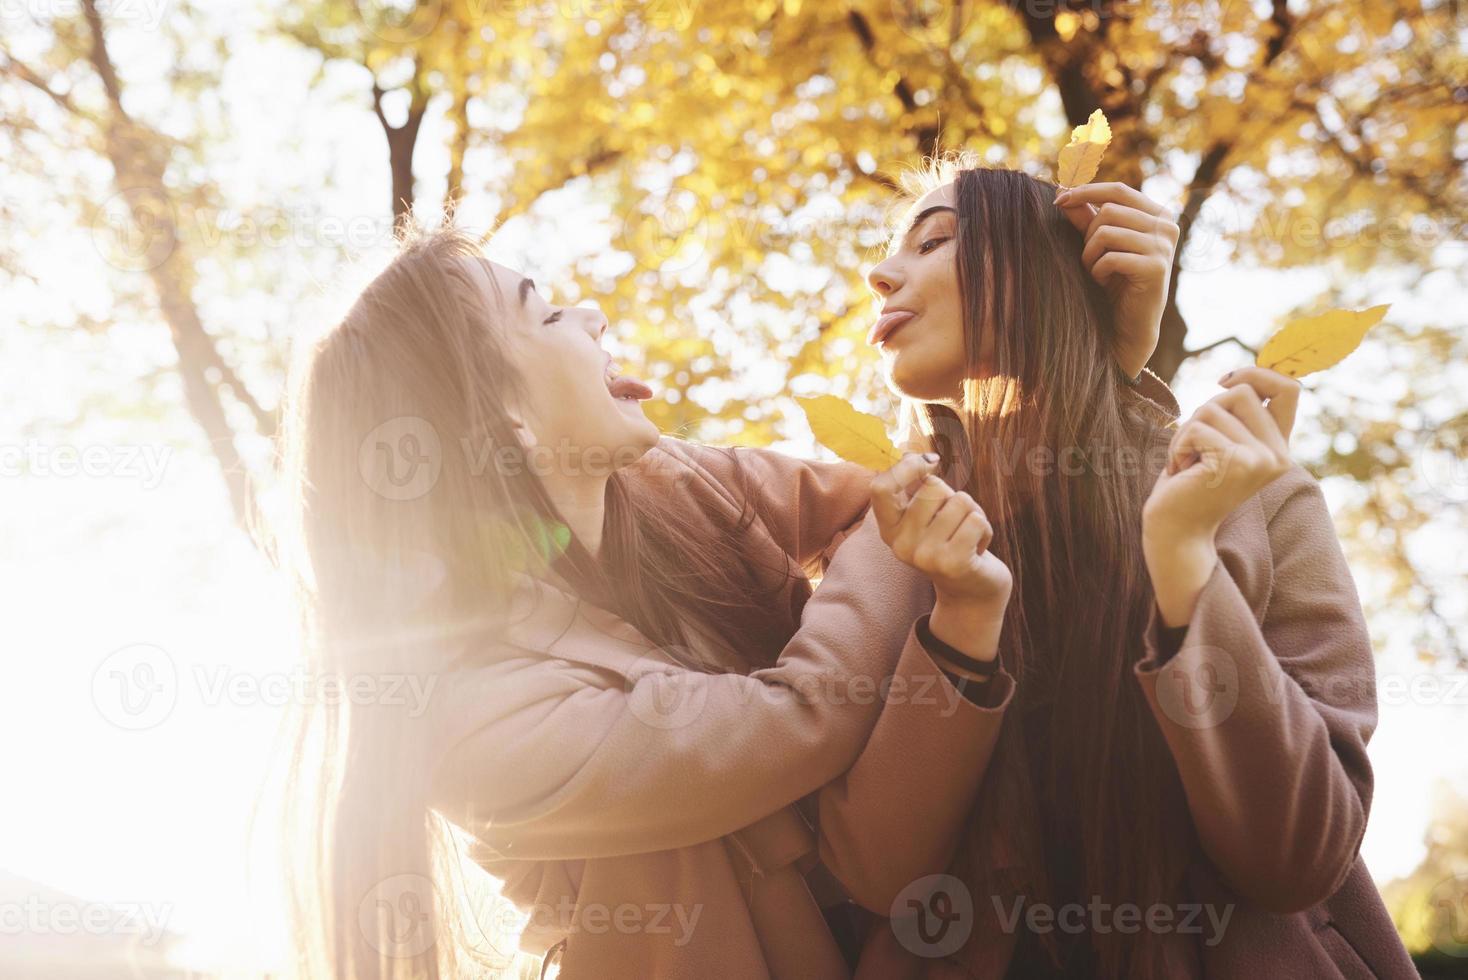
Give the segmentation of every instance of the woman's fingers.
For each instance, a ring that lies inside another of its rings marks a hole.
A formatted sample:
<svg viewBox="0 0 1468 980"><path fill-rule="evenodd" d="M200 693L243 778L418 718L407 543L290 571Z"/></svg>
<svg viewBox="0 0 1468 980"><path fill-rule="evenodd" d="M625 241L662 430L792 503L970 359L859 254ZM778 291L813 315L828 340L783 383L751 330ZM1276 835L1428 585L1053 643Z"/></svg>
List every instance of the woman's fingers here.
<svg viewBox="0 0 1468 980"><path fill-rule="evenodd" d="M1219 398L1206 403L1198 409L1194 416L1206 423L1234 442L1239 443L1252 444L1260 441L1259 435ZM1264 420L1268 426L1273 427L1274 423L1265 413Z"/></svg>
<svg viewBox="0 0 1468 980"><path fill-rule="evenodd" d="M884 540L891 544L891 537L901 520L909 500L909 492L918 480L934 471L938 465L937 454L908 454L892 467L874 478L871 487L872 507Z"/></svg>
<svg viewBox="0 0 1468 980"><path fill-rule="evenodd" d="M1227 390L1212 400L1246 427L1255 441L1261 444L1271 452L1282 456L1288 453L1288 441L1280 429L1277 421L1268 411L1261 397L1250 385L1242 384Z"/></svg>
<svg viewBox="0 0 1468 980"><path fill-rule="evenodd" d="M1195 417L1181 428L1170 444L1167 472L1176 475L1209 456L1227 457L1235 444L1207 423Z"/></svg>
<svg viewBox="0 0 1468 980"><path fill-rule="evenodd" d="M1144 255L1151 255L1156 251L1153 240L1150 235L1127 228L1106 226L1096 232L1085 244L1082 254L1082 263L1089 271L1103 254L1112 251Z"/></svg>
<svg viewBox="0 0 1468 980"><path fill-rule="evenodd" d="M913 555L925 531L937 512L954 492L936 475L927 475L914 493L897 525L895 533L890 545L896 554L905 560Z"/></svg>
<svg viewBox="0 0 1468 980"><path fill-rule="evenodd" d="M1087 233L1098 212L1097 208L1089 204L1081 203L1073 205L1061 205L1062 212L1075 228L1083 234Z"/></svg>
<svg viewBox="0 0 1468 980"><path fill-rule="evenodd" d="M951 495L941 505L926 528L920 532L914 548L914 560L920 567L931 568L948 545L954 534L968 516L977 506L967 493L959 492Z"/></svg>
<svg viewBox="0 0 1468 980"><path fill-rule="evenodd" d="M1102 255L1090 269L1092 277L1100 284L1104 286L1117 276L1127 279L1144 280L1156 277L1164 277L1168 275L1170 266L1166 260L1160 256L1111 251Z"/></svg>
<svg viewBox="0 0 1468 980"><path fill-rule="evenodd" d="M1261 398L1267 400L1267 410L1274 420L1287 445L1295 422L1301 388L1299 381L1275 371L1255 366L1250 366L1230 372L1220 382L1226 389L1248 384Z"/></svg>
<svg viewBox="0 0 1468 980"><path fill-rule="evenodd" d="M1067 208L1083 203L1099 208L1108 202L1127 206L1165 219L1168 213L1162 206L1126 184L1118 182L1098 182L1062 190L1055 203Z"/></svg>
<svg viewBox="0 0 1468 980"><path fill-rule="evenodd" d="M1109 203L1097 209L1085 231L1087 241L1103 227L1120 227L1144 233L1149 241L1158 242L1166 241L1175 245L1177 226L1165 218L1149 212L1125 205Z"/></svg>

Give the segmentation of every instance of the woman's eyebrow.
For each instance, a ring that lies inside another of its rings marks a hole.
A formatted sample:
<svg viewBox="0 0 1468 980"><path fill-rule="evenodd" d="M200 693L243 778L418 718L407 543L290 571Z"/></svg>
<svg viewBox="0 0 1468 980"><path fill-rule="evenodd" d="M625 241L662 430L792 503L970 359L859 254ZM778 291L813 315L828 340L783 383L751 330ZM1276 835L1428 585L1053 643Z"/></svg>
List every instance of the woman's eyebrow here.
<svg viewBox="0 0 1468 980"><path fill-rule="evenodd" d="M525 305L529 292L535 288L535 282L531 279L527 277L521 280L518 286L519 301L521 306Z"/></svg>
<svg viewBox="0 0 1468 980"><path fill-rule="evenodd" d="M932 215L936 213L945 211L951 213L956 214L956 209L952 207L944 205L935 205L924 210L913 219L908 228L905 234L909 234L919 226L925 220Z"/></svg>

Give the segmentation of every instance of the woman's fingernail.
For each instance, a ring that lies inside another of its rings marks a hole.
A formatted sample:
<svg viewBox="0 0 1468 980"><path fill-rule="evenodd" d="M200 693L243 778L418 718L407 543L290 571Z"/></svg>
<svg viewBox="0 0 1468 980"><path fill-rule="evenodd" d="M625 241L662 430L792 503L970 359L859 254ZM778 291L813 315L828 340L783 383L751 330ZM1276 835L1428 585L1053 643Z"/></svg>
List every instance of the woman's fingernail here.
<svg viewBox="0 0 1468 980"><path fill-rule="evenodd" d="M1057 195L1054 201L1057 204L1063 204L1069 199L1069 191L1061 190Z"/></svg>
<svg viewBox="0 0 1468 980"><path fill-rule="evenodd" d="M1234 375L1234 371L1228 372L1219 379L1219 383L1225 383Z"/></svg>
<svg viewBox="0 0 1468 980"><path fill-rule="evenodd" d="M940 457L938 453L932 452L925 452L923 455L924 460L930 463L936 464L940 461Z"/></svg>

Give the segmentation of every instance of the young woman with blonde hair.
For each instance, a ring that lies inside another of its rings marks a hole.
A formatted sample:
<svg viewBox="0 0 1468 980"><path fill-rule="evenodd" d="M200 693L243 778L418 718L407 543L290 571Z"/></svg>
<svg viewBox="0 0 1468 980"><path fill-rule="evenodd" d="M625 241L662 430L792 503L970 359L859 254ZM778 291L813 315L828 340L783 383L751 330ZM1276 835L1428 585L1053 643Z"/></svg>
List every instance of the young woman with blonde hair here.
<svg viewBox="0 0 1468 980"><path fill-rule="evenodd" d="M615 372L599 343L607 322L595 309L552 307L525 277L484 259L465 237L448 230L412 239L329 333L307 349L294 382L286 460L297 526L283 551L298 578L314 669L370 691L426 690L425 705L387 696L343 699L299 720L288 819L297 836L292 867L301 973L358 977L459 975L473 966L454 957L451 823L531 918L523 942L536 952L555 946L563 977L847 977L852 964L829 925L849 889L870 899L946 865L997 731L1010 679L964 666L993 660L1009 576L985 548L989 525L973 499L922 479L938 461L913 454L880 479L850 464L813 464L758 450L718 451L660 437L639 409L649 389ZM1166 279L1140 280L1121 297L1151 296L1132 317L1126 356L1146 360ZM814 598L806 571L830 562Z"/></svg>

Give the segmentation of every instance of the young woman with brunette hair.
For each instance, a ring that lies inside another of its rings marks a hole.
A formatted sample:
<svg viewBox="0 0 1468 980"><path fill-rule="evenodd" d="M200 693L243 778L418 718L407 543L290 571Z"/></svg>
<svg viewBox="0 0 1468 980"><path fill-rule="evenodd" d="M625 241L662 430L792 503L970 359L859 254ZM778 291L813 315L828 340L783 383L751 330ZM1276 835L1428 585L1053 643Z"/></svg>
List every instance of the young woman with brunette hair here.
<svg viewBox="0 0 1468 980"><path fill-rule="evenodd" d="M997 638L969 624L1000 621L1009 572L984 549L989 527L974 500L921 482L938 463L913 454L880 478L849 464L808 463L761 450L714 450L659 436L637 404L652 392L615 372L600 342L608 323L598 310L551 306L525 277L484 259L468 238L446 230L412 238L330 332L305 348L293 384L285 461L295 523L281 550L300 587L312 667L346 683L410 677L425 699L357 698L302 714L295 743L288 811L300 972L310 976L377 977L459 975L467 935L459 928L451 824L529 918L521 944L535 953L554 948L562 977L848 977L852 950L837 943L845 894L833 873L867 899L946 866L997 732L1008 684L951 660L993 660ZM1140 278L1118 293L1119 355L1135 372L1154 345L1166 278ZM807 572L829 563L814 598ZM928 798L916 815L900 808L920 795Z"/></svg>
<svg viewBox="0 0 1468 980"><path fill-rule="evenodd" d="M1287 453L1300 385L1255 366L1225 375L1223 391L1178 426L1176 403L1160 380L1119 376L1112 358L1116 325L1101 281L1157 261L1146 249L1166 220L1146 198L1114 184L1065 193L1020 172L984 169L958 159L932 169L888 255L868 276L886 306L872 333L894 388L918 405L923 428L943 455L946 481L974 497L993 525L992 552L1013 572L1013 589L999 630L998 656L1015 689L954 868L970 892L975 918L967 944L953 955L924 961L880 929L870 939L858 977L1082 977L1415 976L1358 852L1372 792L1366 742L1375 723L1373 662L1363 615L1318 485ZM1092 227L1071 220L1057 207L1104 200ZM1217 929L1180 927L1190 906L1208 910ZM1122 907L1138 910L1130 927L1115 914Z"/></svg>

